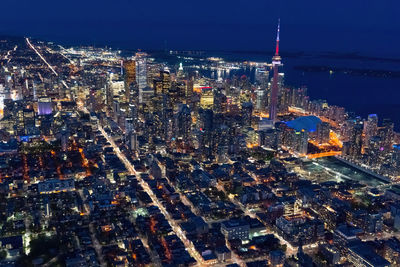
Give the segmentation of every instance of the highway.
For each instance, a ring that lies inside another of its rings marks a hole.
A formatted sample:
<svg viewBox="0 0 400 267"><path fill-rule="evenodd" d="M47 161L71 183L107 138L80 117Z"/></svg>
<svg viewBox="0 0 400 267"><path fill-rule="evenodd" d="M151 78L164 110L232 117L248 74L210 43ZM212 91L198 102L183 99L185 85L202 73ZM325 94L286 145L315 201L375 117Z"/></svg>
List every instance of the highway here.
<svg viewBox="0 0 400 267"><path fill-rule="evenodd" d="M60 53L62 56L70 62L70 64L74 64L74 63L71 59L64 55L64 53L63 53L66 49L60 45L59 46L59 47L62 51Z"/></svg>
<svg viewBox="0 0 400 267"><path fill-rule="evenodd" d="M60 76L59 75L55 70L46 60L32 44L29 39L30 38L26 38L26 41L28 45L42 60L56 76Z"/></svg>
<svg viewBox="0 0 400 267"><path fill-rule="evenodd" d="M171 217L164 207L159 201L147 183L147 182L142 179L137 173L133 166L130 162L115 143L112 138L108 135L99 123L98 127L103 136L104 136L111 145L113 147L114 151L118 157L123 163L127 169L131 174L135 175L140 184L145 191L150 197L154 204L157 206L168 221L172 228L174 232L181 240L189 253L197 262L199 266L203 266L202 259L195 249L191 241L189 241L180 227Z"/></svg>
<svg viewBox="0 0 400 267"><path fill-rule="evenodd" d="M59 75L55 70L47 61L33 45L30 41L29 38L25 38L28 45L41 59L49 68L58 78ZM69 88L68 86L64 80L61 80L61 82L67 89Z"/></svg>

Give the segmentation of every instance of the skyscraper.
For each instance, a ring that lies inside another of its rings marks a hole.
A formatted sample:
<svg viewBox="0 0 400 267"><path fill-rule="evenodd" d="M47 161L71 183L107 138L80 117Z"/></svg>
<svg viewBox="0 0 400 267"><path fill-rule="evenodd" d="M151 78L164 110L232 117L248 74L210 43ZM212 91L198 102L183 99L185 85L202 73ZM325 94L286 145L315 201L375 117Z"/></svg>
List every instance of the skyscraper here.
<svg viewBox="0 0 400 267"><path fill-rule="evenodd" d="M138 98L140 103L144 102L143 101L143 89L148 86L147 85L147 65L146 54L144 53L136 53L136 80L138 87L139 94Z"/></svg>
<svg viewBox="0 0 400 267"><path fill-rule="evenodd" d="M255 109L261 111L265 110L265 89L259 88L256 91L255 89L256 99Z"/></svg>
<svg viewBox="0 0 400 267"><path fill-rule="evenodd" d="M163 69L165 70L160 71L160 76L162 83L163 93L168 94L171 87L171 78L170 73L168 69Z"/></svg>
<svg viewBox="0 0 400 267"><path fill-rule="evenodd" d="M129 102L130 98L131 88L135 82L136 84L136 62L133 60L128 60L124 62L125 76L125 97L127 102Z"/></svg>
<svg viewBox="0 0 400 267"><path fill-rule="evenodd" d="M161 95L163 92L162 84L162 80L159 78L157 78L153 80L153 83L154 95L157 96Z"/></svg>
<svg viewBox="0 0 400 267"><path fill-rule="evenodd" d="M177 74L178 79L183 79L184 77L184 71L182 63L180 63L179 66Z"/></svg>
<svg viewBox="0 0 400 267"><path fill-rule="evenodd" d="M132 60L127 60L124 62L125 76L125 81L128 86L132 83L136 81L136 62Z"/></svg>
<svg viewBox="0 0 400 267"><path fill-rule="evenodd" d="M358 158L361 156L362 148L362 141L363 125L359 123L357 123L356 125L355 123L353 130L352 135L350 139L351 145L350 152L350 156L353 160Z"/></svg>
<svg viewBox="0 0 400 267"><path fill-rule="evenodd" d="M182 138L183 142L187 142L189 141L191 125L191 120L192 122L190 109L187 105L183 104L179 104L178 111L175 116L175 134L177 138Z"/></svg>
<svg viewBox="0 0 400 267"><path fill-rule="evenodd" d="M375 114L369 114L368 117L367 121L364 122L364 124L365 146L368 146L369 142L370 139L377 134L378 124L378 116Z"/></svg>
<svg viewBox="0 0 400 267"><path fill-rule="evenodd" d="M329 142L330 134L330 124L326 122L322 122L317 125L316 136L316 141L320 144L327 143Z"/></svg>
<svg viewBox="0 0 400 267"><path fill-rule="evenodd" d="M393 122L389 119L384 119L382 124L382 128L381 126L378 131L378 135L382 138L382 149L384 150L385 154L390 152L393 148L394 127L394 126Z"/></svg>
<svg viewBox="0 0 400 267"><path fill-rule="evenodd" d="M255 80L258 85L259 85L263 88L267 87L269 76L269 71L267 70L263 67L257 67L255 71Z"/></svg>
<svg viewBox="0 0 400 267"><path fill-rule="evenodd" d="M276 45L276 49L274 57L272 58L273 72L273 81L271 90L269 108L270 108L269 117L273 122L276 122L277 118L277 114L278 94L278 84L279 74L278 69L281 64L281 58L279 55L279 44L280 24L280 20L278 24L277 36Z"/></svg>

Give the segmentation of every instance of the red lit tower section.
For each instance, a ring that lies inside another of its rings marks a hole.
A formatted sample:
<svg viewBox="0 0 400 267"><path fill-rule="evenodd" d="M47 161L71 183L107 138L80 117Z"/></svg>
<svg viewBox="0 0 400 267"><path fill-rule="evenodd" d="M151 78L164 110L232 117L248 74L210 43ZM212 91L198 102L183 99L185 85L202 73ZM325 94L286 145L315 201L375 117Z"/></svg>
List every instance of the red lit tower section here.
<svg viewBox="0 0 400 267"><path fill-rule="evenodd" d="M277 115L278 93L278 89L279 91L278 82L279 66L281 66L281 58L279 55L279 42L280 26L280 22L279 20L278 25L276 44L276 49L275 54L272 59L273 75L273 80L270 97L269 114L269 118L275 123L277 120Z"/></svg>

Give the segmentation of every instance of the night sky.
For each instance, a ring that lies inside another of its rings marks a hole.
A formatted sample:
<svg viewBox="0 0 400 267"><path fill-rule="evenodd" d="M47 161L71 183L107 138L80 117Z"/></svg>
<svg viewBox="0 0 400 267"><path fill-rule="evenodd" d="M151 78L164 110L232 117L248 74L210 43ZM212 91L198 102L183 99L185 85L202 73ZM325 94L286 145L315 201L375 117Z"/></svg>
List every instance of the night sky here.
<svg viewBox="0 0 400 267"><path fill-rule="evenodd" d="M282 22L281 47L283 51L317 51L358 52L371 55L400 56L400 21L399 17L400 0L278 0L274 1L262 0L206 0L200 1L180 0L158 1L115 0L111 1L101 0L93 1L79 0L44 0L2 0L1 4L0 25L0 34L24 35L58 41L67 44L84 44L107 45L124 48L163 49L166 43L168 49L234 50L257 51L269 51L273 50L276 24L280 16Z"/></svg>

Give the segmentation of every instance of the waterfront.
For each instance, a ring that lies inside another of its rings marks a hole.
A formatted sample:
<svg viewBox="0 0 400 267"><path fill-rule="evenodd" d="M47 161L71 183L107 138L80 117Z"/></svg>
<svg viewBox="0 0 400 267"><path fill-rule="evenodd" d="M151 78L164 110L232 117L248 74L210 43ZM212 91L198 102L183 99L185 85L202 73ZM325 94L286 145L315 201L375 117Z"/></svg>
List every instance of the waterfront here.
<svg viewBox="0 0 400 267"><path fill-rule="evenodd" d="M365 118L370 114L374 113L378 114L380 121L384 118L391 118L395 124L396 130L399 130L400 112L400 106L397 100L400 96L398 89L400 85L400 77L375 77L372 73L371 75L352 73L344 71L340 72L318 71L305 71L298 68L300 66L324 66L334 68L347 68L357 70L384 70L389 74L400 70L397 58L376 57L353 54L329 53L314 53L296 52L283 54L283 68L285 84L296 87L307 86L310 99L325 99L331 105L343 106L348 111ZM167 55L163 52L154 52L150 54L176 65L182 61L184 66L192 63L203 62L204 58L211 57L218 57L230 62L252 61L257 62L268 62L273 55L266 52L225 52L221 51L209 52L204 51L199 54L189 55L195 60L187 61L181 57ZM221 75L225 78L232 78L234 74L239 77L245 74L253 83L255 70L249 67L240 69L232 70L229 74ZM207 77L214 78L218 75L215 71L200 69L201 74ZM128 55L134 53L131 51L125 51Z"/></svg>

